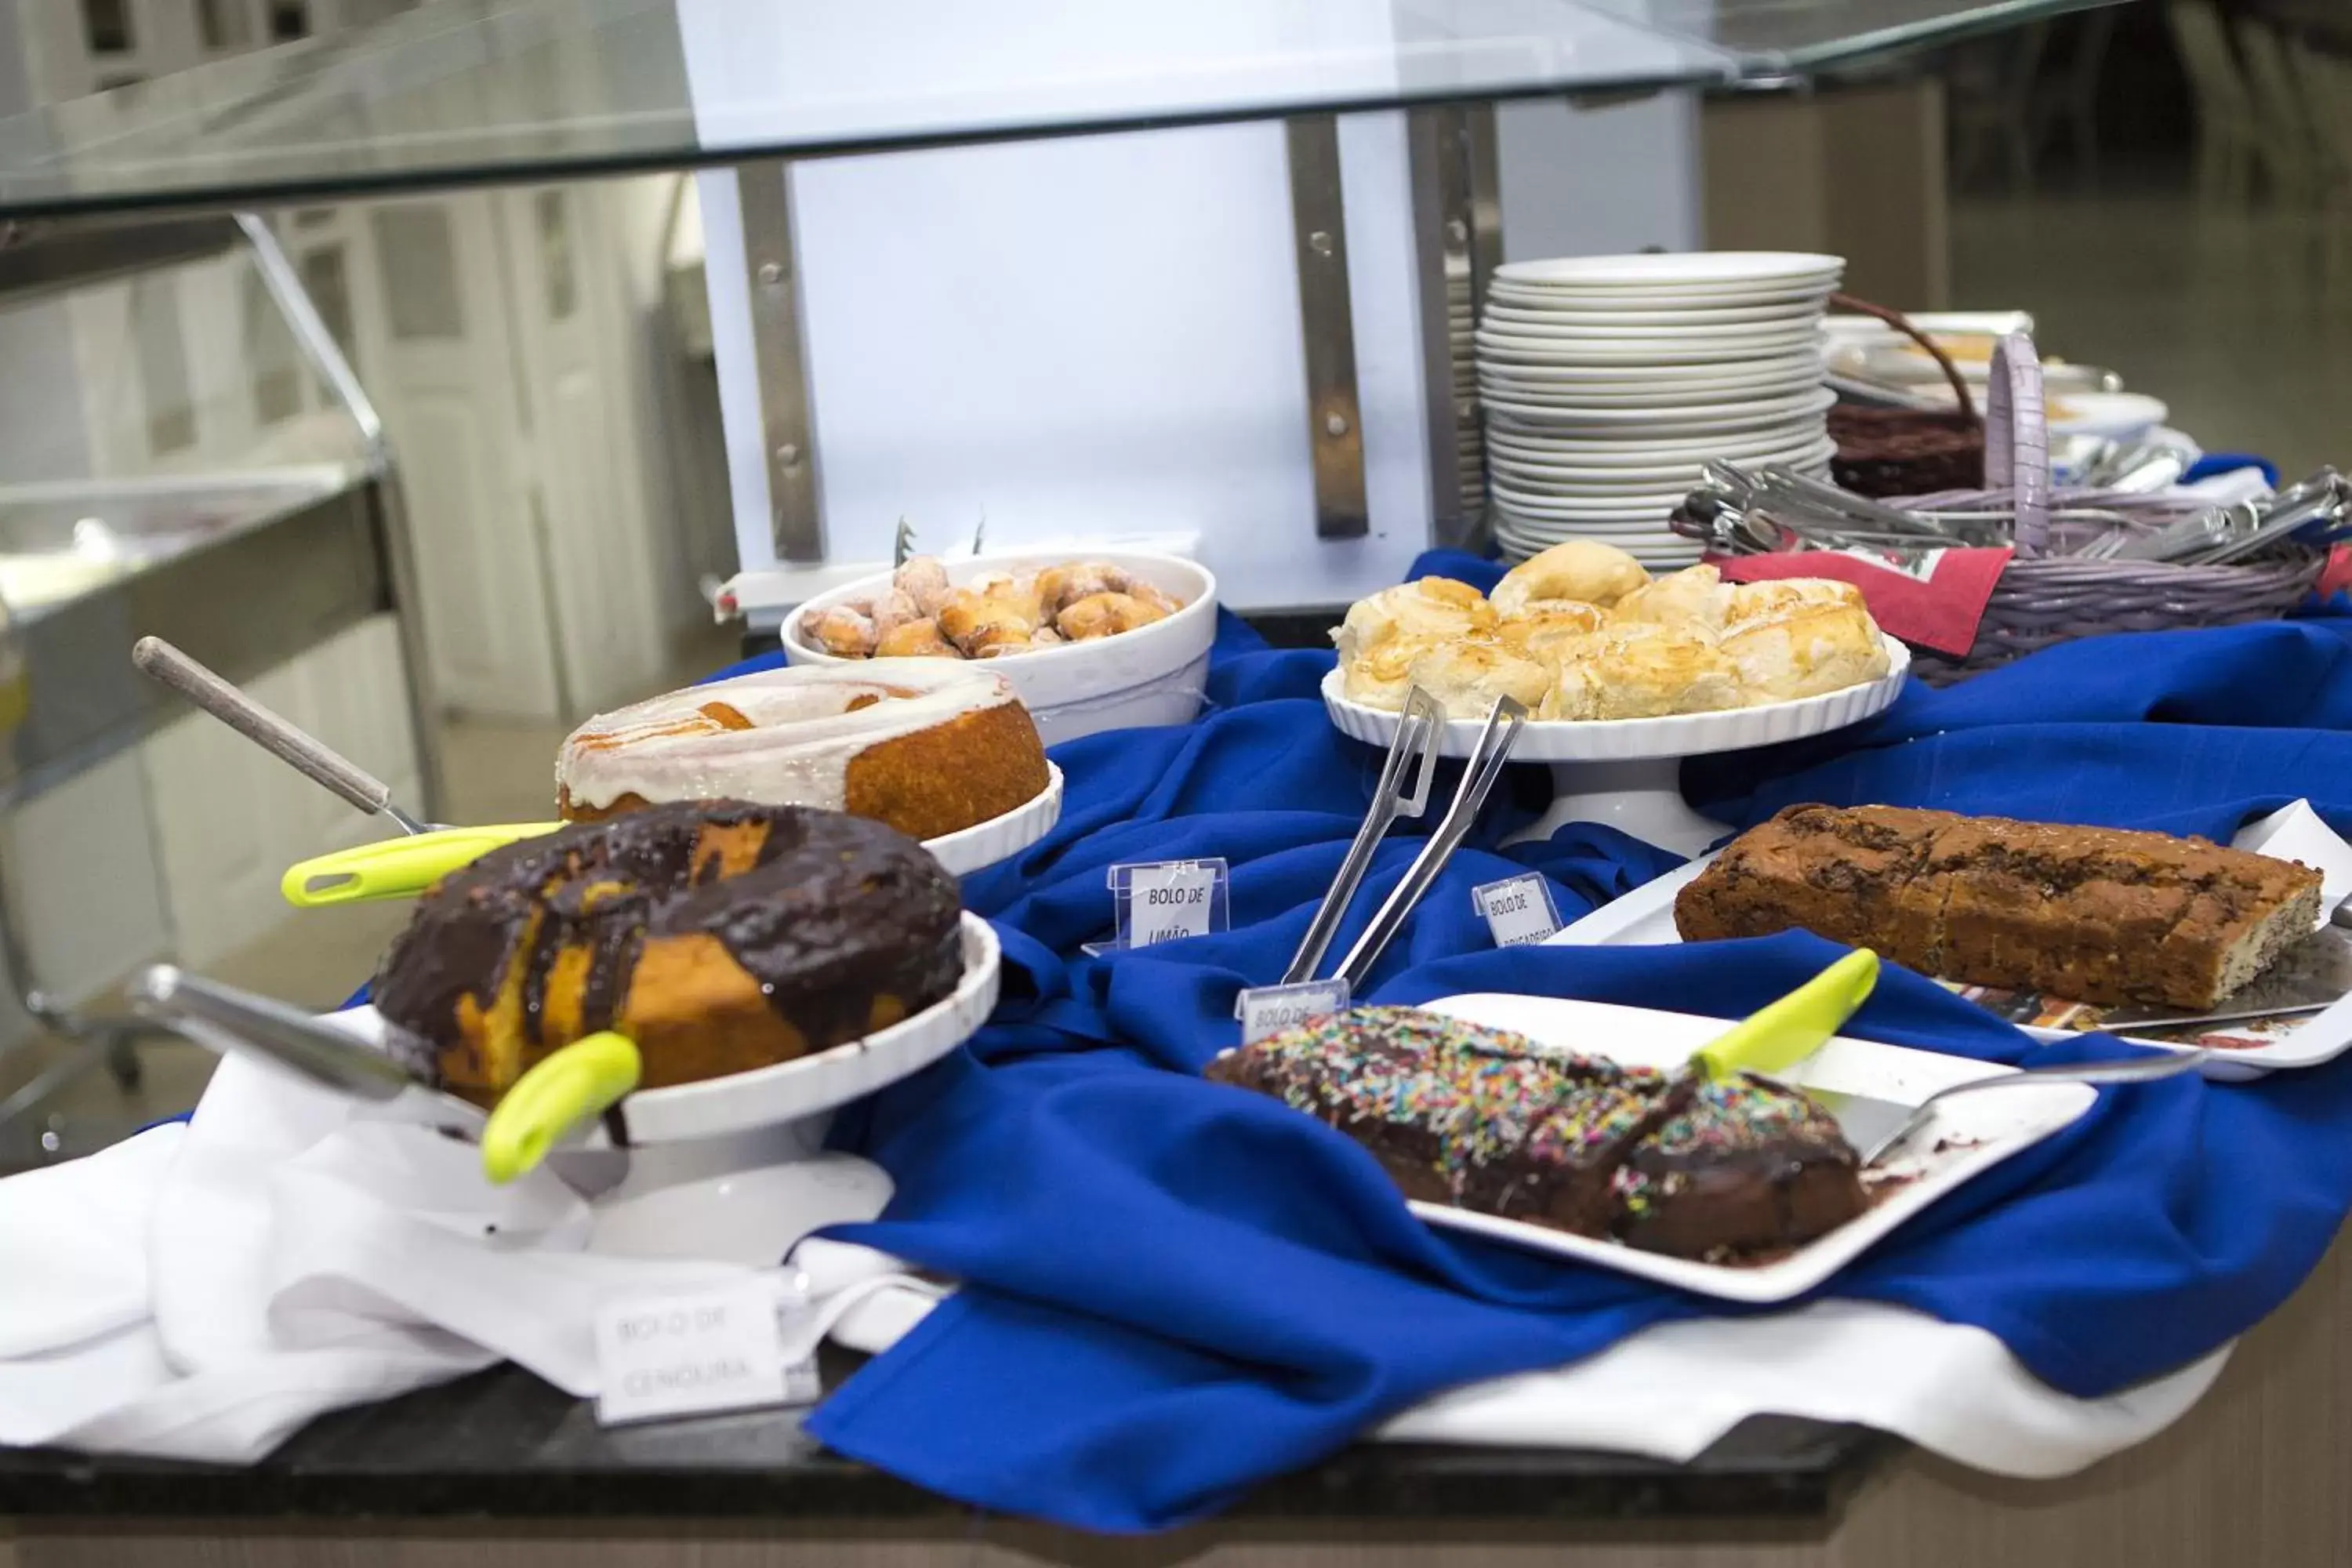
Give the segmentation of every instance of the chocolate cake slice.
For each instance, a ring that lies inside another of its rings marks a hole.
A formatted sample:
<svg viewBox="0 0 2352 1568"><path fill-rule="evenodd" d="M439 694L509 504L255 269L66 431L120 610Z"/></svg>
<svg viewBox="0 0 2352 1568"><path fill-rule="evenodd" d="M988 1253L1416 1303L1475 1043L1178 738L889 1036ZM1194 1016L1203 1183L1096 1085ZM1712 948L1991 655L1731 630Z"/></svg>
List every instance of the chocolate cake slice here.
<svg viewBox="0 0 2352 1568"><path fill-rule="evenodd" d="M1542 1047L1524 1037L1408 1007L1369 1006L1310 1022L1219 1057L1206 1070L1210 1079L1270 1095L1350 1136L1374 1156L1409 1198L1457 1206L1689 1258L1720 1258L1799 1246L1856 1215L1866 1205L1855 1153L1830 1118L1802 1096L1751 1078L1710 1084L1700 1074L1662 1072Z"/></svg>

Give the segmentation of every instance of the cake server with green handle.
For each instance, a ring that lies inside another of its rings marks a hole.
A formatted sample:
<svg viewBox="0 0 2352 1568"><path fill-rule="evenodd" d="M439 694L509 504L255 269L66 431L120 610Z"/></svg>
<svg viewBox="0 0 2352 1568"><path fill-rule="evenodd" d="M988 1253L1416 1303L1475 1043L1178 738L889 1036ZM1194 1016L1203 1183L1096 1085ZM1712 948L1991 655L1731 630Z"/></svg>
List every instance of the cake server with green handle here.
<svg viewBox="0 0 2352 1568"><path fill-rule="evenodd" d="M1694 1055L1693 1064L1716 1080L1744 1072L1766 1077L1786 1070L1822 1047L1857 1010L1873 990L1881 963L1876 954L1866 948L1851 952L1795 990L1747 1018ZM1932 1121L1935 1107L1945 1100L1979 1091L2068 1082L2097 1084L2148 1081L2193 1070L2210 1054L2203 1050L2127 1060L2006 1072L1946 1088L1913 1103L1804 1085L1790 1085L1834 1118L1864 1167L1872 1164Z"/></svg>

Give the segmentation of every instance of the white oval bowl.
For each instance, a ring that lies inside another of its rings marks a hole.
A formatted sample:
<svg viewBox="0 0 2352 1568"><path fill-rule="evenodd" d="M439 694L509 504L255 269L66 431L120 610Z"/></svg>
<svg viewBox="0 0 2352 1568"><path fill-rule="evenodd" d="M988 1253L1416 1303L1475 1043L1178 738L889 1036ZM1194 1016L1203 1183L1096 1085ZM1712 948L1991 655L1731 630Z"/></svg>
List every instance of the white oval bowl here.
<svg viewBox="0 0 2352 1568"><path fill-rule="evenodd" d="M974 663L974 667L1005 676L1028 709L1046 747L1111 729L1185 723L1197 716L1203 699L1209 651L1216 631L1216 584L1213 574L1197 563L1171 555L1115 551L1087 552L1062 550L946 558L941 563L951 583L961 586L988 573L1017 573L1086 559L1110 563L1183 602L1181 609L1164 620L1112 637ZM893 574L884 572L813 598L787 616L781 637L789 664L854 665L884 671L891 660L843 658L802 640L799 625L808 610L870 601L887 589Z"/></svg>

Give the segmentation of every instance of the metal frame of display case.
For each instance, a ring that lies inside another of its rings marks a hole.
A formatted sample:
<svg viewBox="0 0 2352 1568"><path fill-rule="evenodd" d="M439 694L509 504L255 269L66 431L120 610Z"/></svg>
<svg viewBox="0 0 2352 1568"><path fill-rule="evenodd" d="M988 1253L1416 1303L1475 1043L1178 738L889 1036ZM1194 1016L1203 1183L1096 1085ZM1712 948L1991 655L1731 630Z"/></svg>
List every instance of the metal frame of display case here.
<svg viewBox="0 0 2352 1568"><path fill-rule="evenodd" d="M0 302L9 303L113 277L205 259L243 245L304 359L360 436L361 470L349 486L300 497L35 615L0 621L0 663L21 671L28 691L27 718L0 753L0 808L16 807L79 775L189 711L177 696L137 676L130 668L130 639L152 632L186 649L233 680L248 680L377 613L394 614L408 679L410 725L428 815L439 810L438 751L410 536L396 463L377 413L267 225L249 214L103 224L17 225L0 251ZM126 1084L137 1078L136 1044L161 1032L137 1017L87 1017L42 988L33 970L6 866L0 863L0 948L16 1002L69 1049L0 1100L0 1170L82 1152L121 1129L83 1129L39 1112L58 1089L105 1060ZM40 693L64 672L78 672L70 701L43 702ZM274 613L255 616L250 605L265 600ZM91 680L92 669L119 677Z"/></svg>

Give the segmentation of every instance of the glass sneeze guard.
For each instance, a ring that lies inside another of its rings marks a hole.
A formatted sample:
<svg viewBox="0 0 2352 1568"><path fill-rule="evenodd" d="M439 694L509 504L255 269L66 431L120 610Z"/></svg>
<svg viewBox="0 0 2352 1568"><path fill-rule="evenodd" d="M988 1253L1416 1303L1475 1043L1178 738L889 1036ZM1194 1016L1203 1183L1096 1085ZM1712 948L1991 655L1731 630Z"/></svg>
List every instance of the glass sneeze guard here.
<svg viewBox="0 0 2352 1568"><path fill-rule="evenodd" d="M179 205L252 205L476 182L514 182L794 155L1136 129L1433 102L1762 81L1823 70L2100 0L1206 0L1179 7L1150 0L445 0L373 26L213 64L0 121L0 216Z"/></svg>

